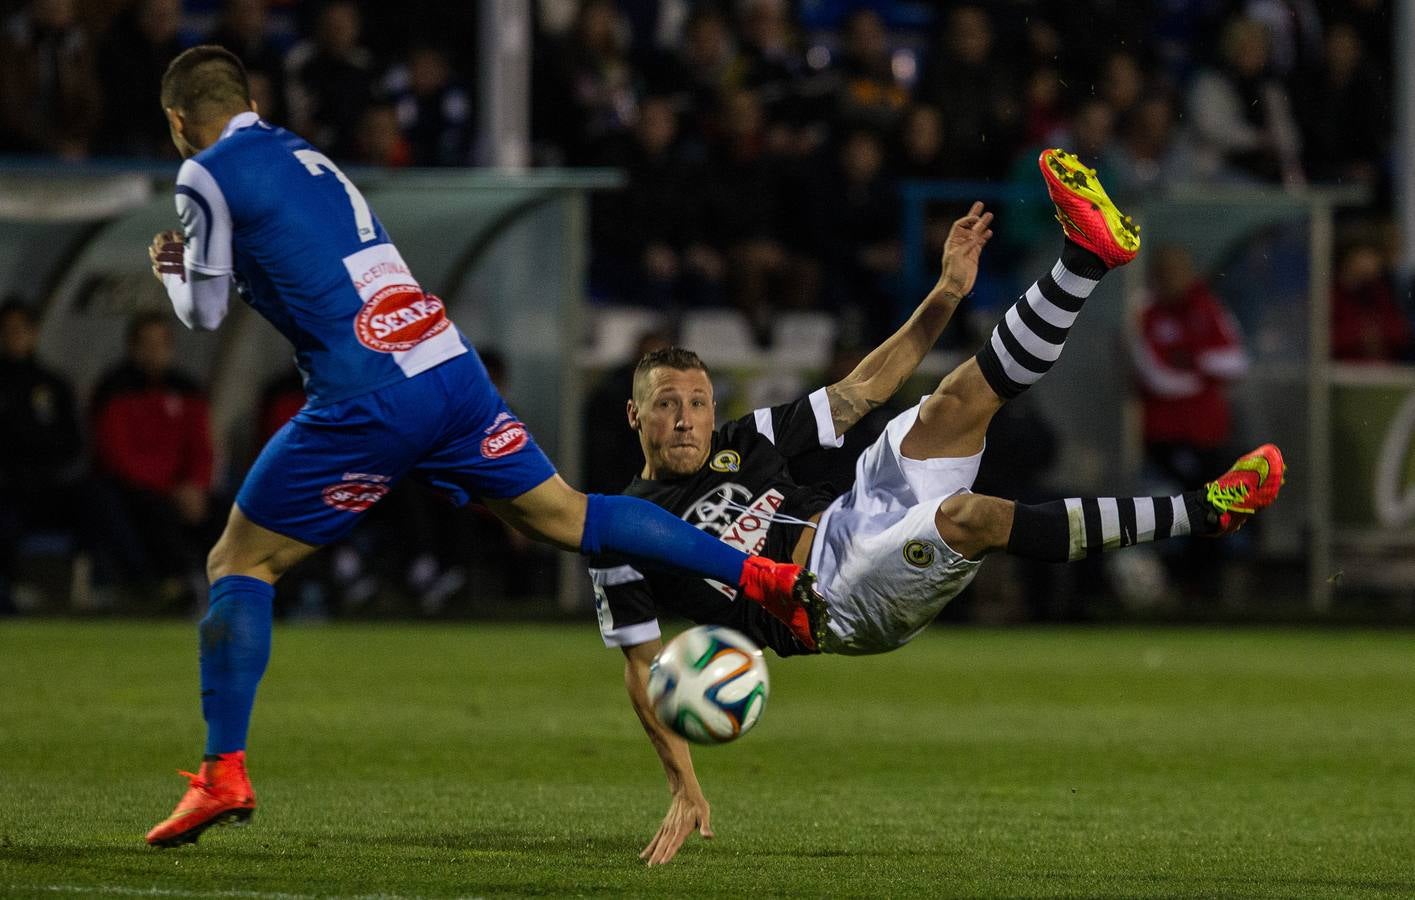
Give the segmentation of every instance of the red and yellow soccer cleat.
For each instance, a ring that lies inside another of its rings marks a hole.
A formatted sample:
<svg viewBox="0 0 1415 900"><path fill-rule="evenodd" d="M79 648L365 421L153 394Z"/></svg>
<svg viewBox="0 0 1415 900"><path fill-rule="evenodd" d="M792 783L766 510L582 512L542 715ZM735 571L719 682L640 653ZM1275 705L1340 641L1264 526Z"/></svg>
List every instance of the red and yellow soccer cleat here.
<svg viewBox="0 0 1415 900"><path fill-rule="evenodd" d="M158 847L172 847L195 842L206 829L217 824L243 824L249 820L255 807L255 798L245 767L245 751L235 751L203 762L198 773L180 772L189 779L189 787L172 814L148 833L146 839L149 844Z"/></svg>
<svg viewBox="0 0 1415 900"><path fill-rule="evenodd" d="M1286 466L1279 448L1270 443L1263 445L1238 459L1233 466L1216 480L1205 485L1205 498L1217 514L1217 533L1221 535L1236 532L1253 514L1274 502L1285 479Z"/></svg>
<svg viewBox="0 0 1415 900"><path fill-rule="evenodd" d="M1094 253L1110 268L1122 266L1134 259L1140 248L1139 227L1113 203L1098 180L1095 170L1084 166L1076 155L1060 149L1047 149L1040 154L1039 162L1051 199L1056 207L1056 217L1068 239Z"/></svg>
<svg viewBox="0 0 1415 900"><path fill-rule="evenodd" d="M812 650L817 650L825 636L828 618L825 600L816 588L814 574L795 564L778 562L758 556L750 556L743 568L741 592L745 598L763 607L766 611L789 627L795 637Z"/></svg>

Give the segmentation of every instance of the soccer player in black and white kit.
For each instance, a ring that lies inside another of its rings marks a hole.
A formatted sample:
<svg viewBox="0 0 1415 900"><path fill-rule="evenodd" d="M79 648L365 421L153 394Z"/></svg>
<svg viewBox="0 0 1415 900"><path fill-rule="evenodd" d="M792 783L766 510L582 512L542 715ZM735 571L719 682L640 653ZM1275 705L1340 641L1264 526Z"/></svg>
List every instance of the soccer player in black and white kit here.
<svg viewBox="0 0 1415 900"><path fill-rule="evenodd" d="M933 393L894 419L857 462L854 486L843 496L823 486L797 485L786 472L789 459L814 448L839 446L845 432L899 389L934 344L962 298L971 291L993 218L979 203L953 225L946 243L939 282L905 324L842 380L789 404L760 410L716 429L712 388L704 363L690 351L677 348L649 353L638 365L626 414L645 454L645 467L625 493L652 501L745 552L808 566L817 574L820 596L777 617L758 604L736 602L725 585L663 571L648 571L604 555L590 561L599 621L605 644L624 650L628 694L665 768L672 796L669 813L641 856L652 865L669 861L694 829L711 838L708 804L696 779L687 745L657 721L645 695L649 665L661 646L657 615L661 609L700 623L727 624L782 656L813 653L866 654L893 651L914 637L972 580L985 554L1001 551L1045 561L1077 560L1095 552L1186 534L1227 535L1275 499L1285 474L1282 456L1271 443L1256 449L1213 482L1175 497L1073 498L1030 506L971 493L988 424L1001 405L1040 379L1056 360L1084 301L1107 271L1131 261L1139 250L1138 228L1112 204L1093 172L1063 150L1046 150L1038 160L1066 238L1060 260L1005 315L979 353L948 374Z"/></svg>

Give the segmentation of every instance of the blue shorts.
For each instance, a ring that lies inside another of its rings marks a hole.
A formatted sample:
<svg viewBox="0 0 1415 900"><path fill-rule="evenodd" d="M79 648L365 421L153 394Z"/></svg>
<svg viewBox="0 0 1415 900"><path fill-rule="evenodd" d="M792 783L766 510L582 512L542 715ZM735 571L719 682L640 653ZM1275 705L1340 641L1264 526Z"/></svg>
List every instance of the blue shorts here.
<svg viewBox="0 0 1415 900"><path fill-rule="evenodd" d="M362 514L408 474L441 492L459 507L474 497L510 499L540 485L556 473L554 467L496 391L476 353L468 352L404 381L340 402L298 412L267 444L246 477L236 499L237 506L256 525L312 545L324 545L347 535Z"/></svg>

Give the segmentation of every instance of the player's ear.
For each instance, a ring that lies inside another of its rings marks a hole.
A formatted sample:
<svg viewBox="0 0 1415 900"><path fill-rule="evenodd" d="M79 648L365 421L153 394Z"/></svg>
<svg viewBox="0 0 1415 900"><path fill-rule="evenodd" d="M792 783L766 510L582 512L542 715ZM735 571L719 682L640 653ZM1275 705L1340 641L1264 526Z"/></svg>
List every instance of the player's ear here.
<svg viewBox="0 0 1415 900"><path fill-rule="evenodd" d="M626 400L626 415L629 427L633 431L637 432L641 429L637 407L633 399Z"/></svg>

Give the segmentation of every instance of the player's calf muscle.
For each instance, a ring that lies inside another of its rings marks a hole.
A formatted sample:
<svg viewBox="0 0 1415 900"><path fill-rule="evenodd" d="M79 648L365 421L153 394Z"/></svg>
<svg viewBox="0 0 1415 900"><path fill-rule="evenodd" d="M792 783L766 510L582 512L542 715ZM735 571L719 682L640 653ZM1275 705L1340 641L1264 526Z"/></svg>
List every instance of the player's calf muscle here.
<svg viewBox="0 0 1415 900"><path fill-rule="evenodd" d="M956 552L968 559L976 559L985 554L1005 549L1012 524L1013 502L993 497L968 493L953 496L940 503L934 518L941 538Z"/></svg>

